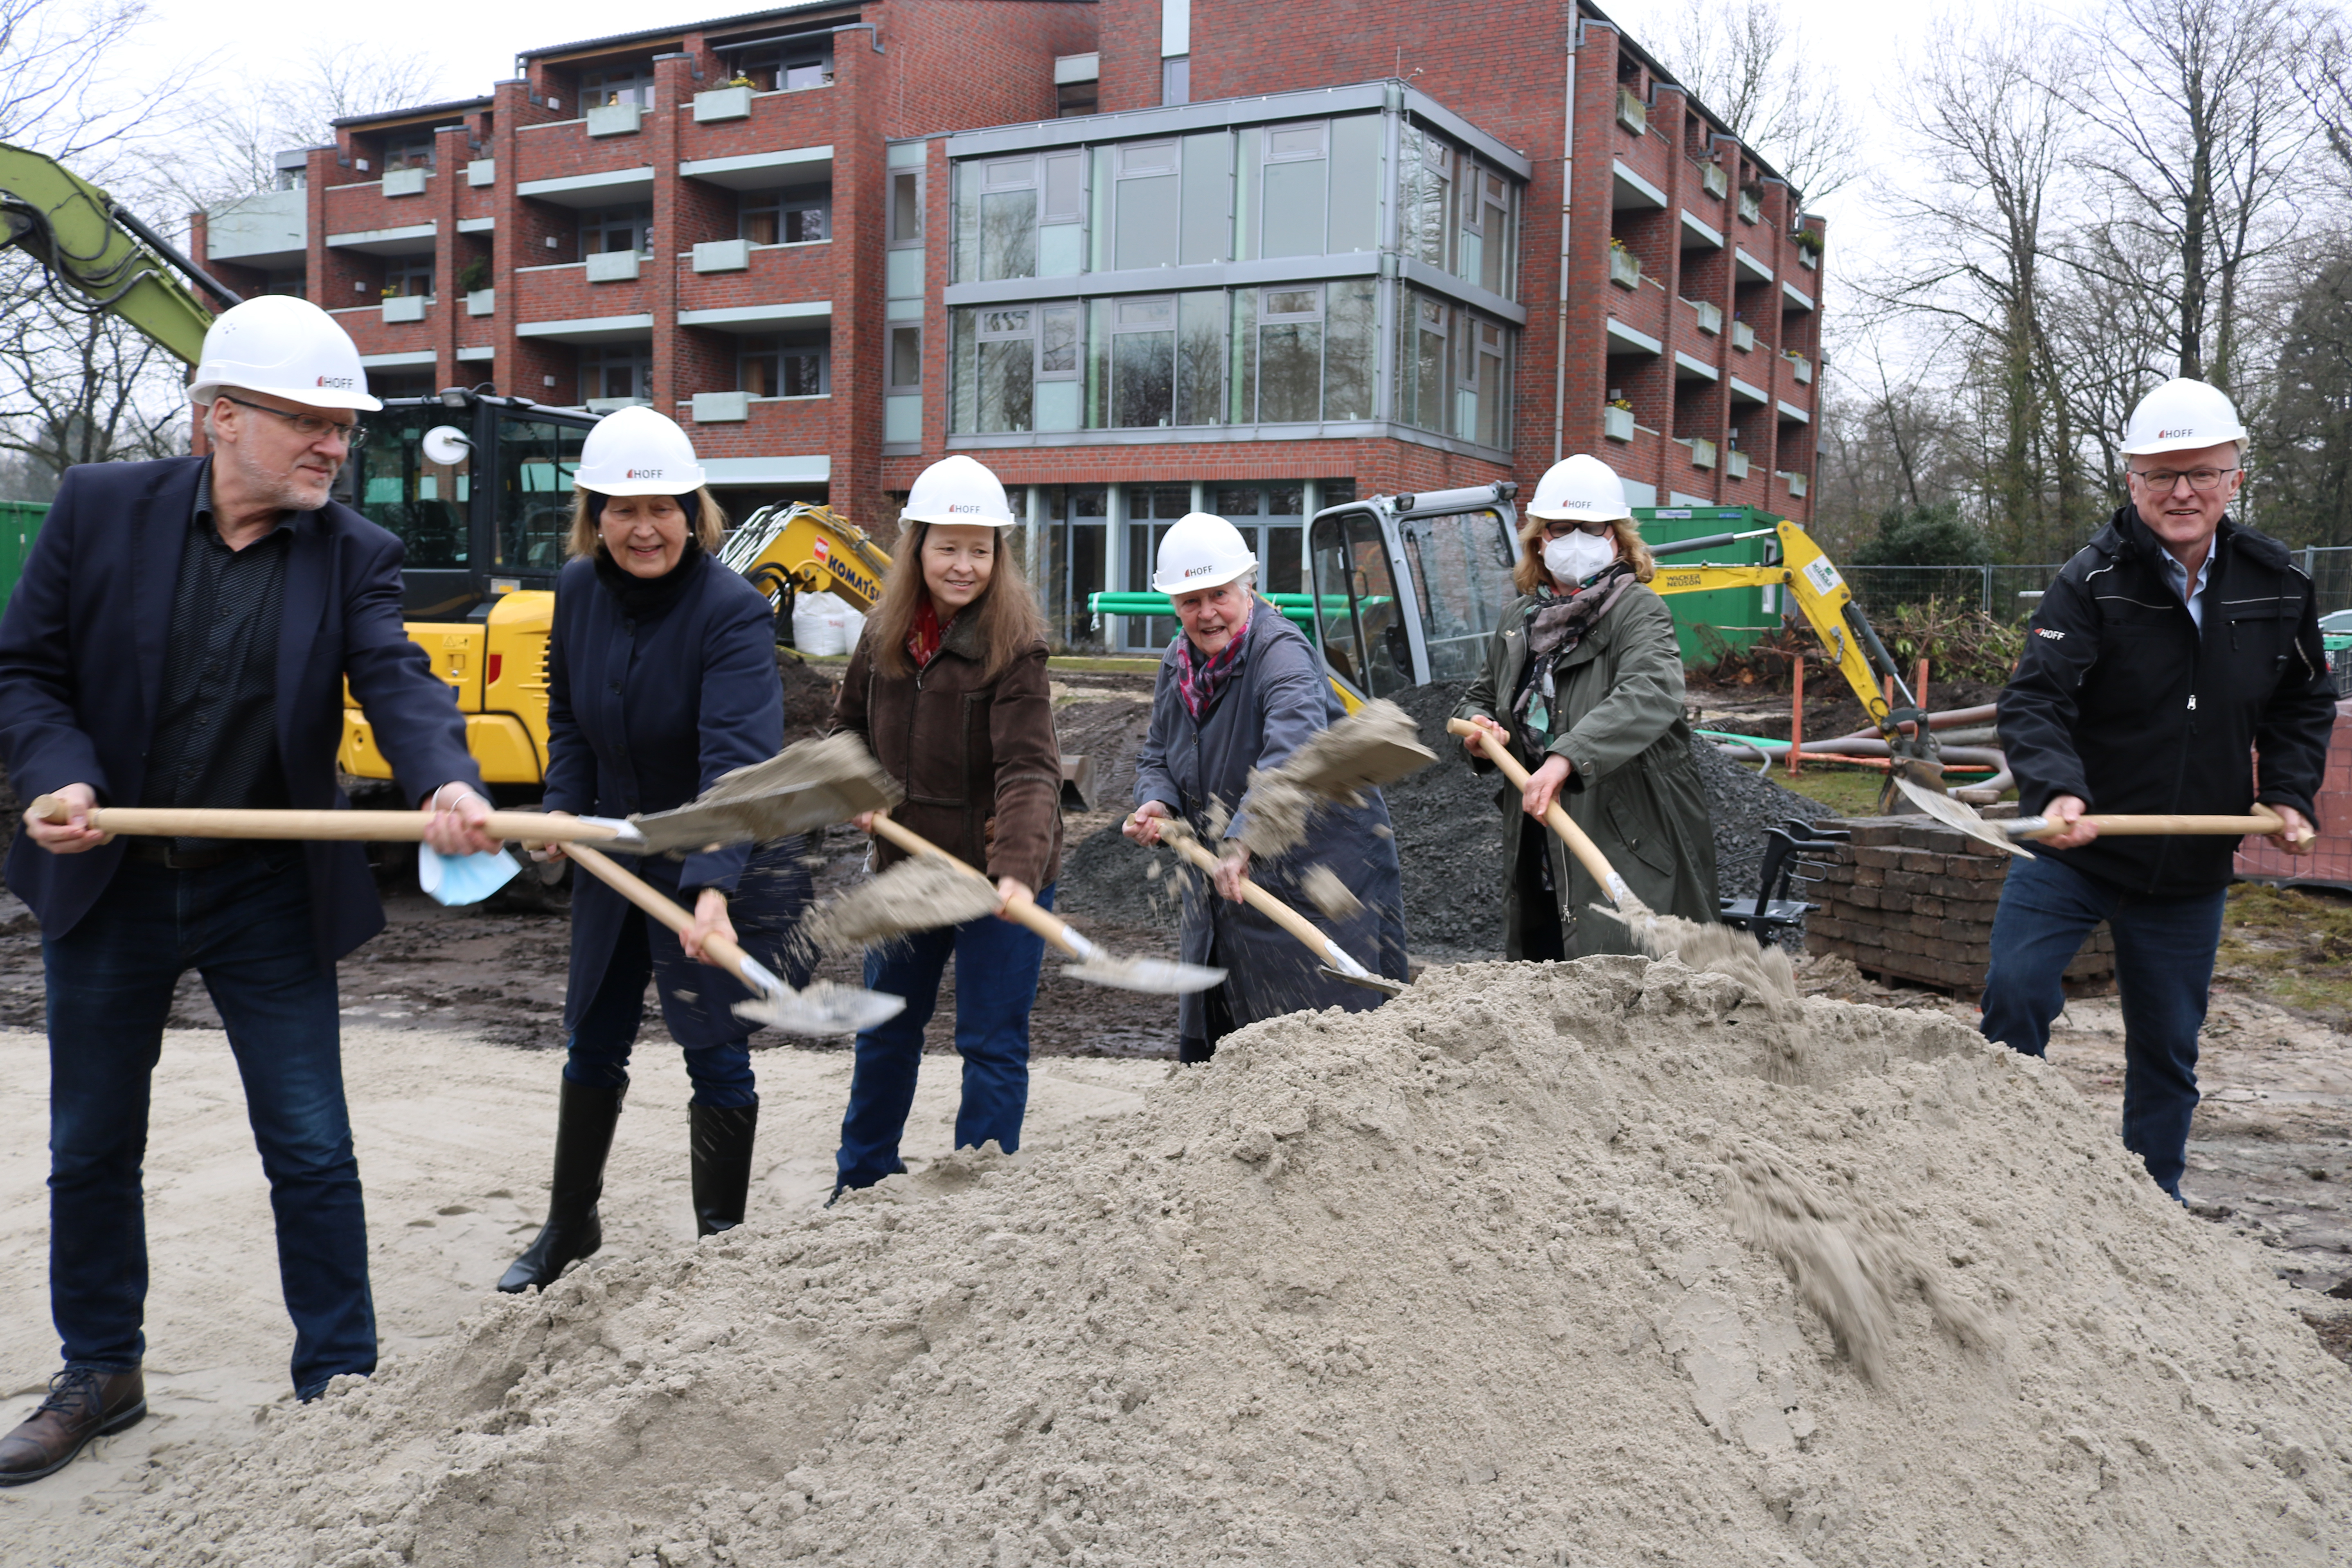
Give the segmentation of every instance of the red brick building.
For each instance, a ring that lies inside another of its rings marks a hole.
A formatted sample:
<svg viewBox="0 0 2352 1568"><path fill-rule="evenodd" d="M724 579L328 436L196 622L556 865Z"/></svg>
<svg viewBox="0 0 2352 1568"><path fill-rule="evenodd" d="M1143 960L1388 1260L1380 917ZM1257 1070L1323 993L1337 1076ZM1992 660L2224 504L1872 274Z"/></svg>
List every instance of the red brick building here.
<svg viewBox="0 0 2352 1568"><path fill-rule="evenodd" d="M1597 452L1654 505L1747 503L1802 520L1812 464L1820 226L1783 182L1593 6L1490 0L1471 9L1415 0L1269 8L1221 0L884 0L803 5L527 52L488 97L341 122L334 144L285 155L280 189L198 217L197 250L234 288L295 289L340 313L383 392L485 385L554 405L649 401L686 423L733 510L781 497L824 499L884 533L912 476L950 450L979 455L1026 501L1031 566L1072 641L1096 635L1080 607L1092 587L1140 585L1156 526L1199 507L1255 529L1274 589L1297 572L1300 522L1334 498L1534 478L1560 454Z"/></svg>

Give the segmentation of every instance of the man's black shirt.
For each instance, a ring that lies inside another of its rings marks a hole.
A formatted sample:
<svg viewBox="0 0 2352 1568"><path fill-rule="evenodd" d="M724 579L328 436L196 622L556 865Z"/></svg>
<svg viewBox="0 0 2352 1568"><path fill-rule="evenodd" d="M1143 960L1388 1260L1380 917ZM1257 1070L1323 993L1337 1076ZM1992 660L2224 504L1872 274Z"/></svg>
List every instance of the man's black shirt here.
<svg viewBox="0 0 2352 1568"><path fill-rule="evenodd" d="M202 473L182 548L169 626L160 705L140 804L149 806L261 808L287 806L289 798L277 736L277 662L291 513L267 536L238 552L223 542L214 520L208 463ZM215 847L219 841L183 837L174 843L182 851Z"/></svg>

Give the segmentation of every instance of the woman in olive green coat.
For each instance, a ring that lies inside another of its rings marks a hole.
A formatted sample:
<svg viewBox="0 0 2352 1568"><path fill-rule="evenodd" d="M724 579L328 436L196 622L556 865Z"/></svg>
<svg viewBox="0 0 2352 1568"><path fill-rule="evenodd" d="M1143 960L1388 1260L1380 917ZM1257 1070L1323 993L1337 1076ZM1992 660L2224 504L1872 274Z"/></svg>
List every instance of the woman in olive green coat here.
<svg viewBox="0 0 2352 1568"><path fill-rule="evenodd" d="M1655 565L1638 535L1617 476L1598 459L1580 454L1546 473L1528 510L1515 576L1522 595L1502 616L1483 670L1454 712L1496 732L1533 775L1520 799L1505 803L1507 958L1538 960L1638 951L1624 925L1590 909L1608 897L1540 819L1555 797L1650 909L1702 922L1719 918L1712 826L1684 714L1685 676L1669 610L1648 584ZM1465 737L1472 767L1491 772L1474 737Z"/></svg>

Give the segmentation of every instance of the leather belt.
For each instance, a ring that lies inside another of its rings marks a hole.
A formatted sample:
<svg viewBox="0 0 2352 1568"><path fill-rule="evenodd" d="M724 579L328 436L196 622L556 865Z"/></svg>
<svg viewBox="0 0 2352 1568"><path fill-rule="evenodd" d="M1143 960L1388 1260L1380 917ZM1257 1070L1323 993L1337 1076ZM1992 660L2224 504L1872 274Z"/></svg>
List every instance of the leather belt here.
<svg viewBox="0 0 2352 1568"><path fill-rule="evenodd" d="M126 840L126 855L132 859L171 869L191 871L213 868L254 852L251 846L236 845L215 848L190 850L176 849L172 839L136 837Z"/></svg>

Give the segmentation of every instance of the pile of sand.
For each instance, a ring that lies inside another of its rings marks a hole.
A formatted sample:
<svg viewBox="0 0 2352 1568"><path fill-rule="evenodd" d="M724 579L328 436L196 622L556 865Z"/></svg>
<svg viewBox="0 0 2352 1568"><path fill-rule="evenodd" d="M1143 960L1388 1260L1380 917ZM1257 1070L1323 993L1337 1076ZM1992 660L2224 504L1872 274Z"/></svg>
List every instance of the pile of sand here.
<svg viewBox="0 0 2352 1568"><path fill-rule="evenodd" d="M1951 1020L1819 1001L1769 1012L1729 978L1630 958L1439 971L1376 1013L1286 1016L1232 1036L1210 1068L1173 1069L1139 1113L1031 1162L959 1156L799 1222L638 1257L604 1256L541 1297L498 1300L446 1348L270 1421L255 1444L189 1465L117 1527L127 1556L165 1563L2104 1563L2321 1562L2352 1535L2352 1371L2325 1356L2252 1253L2168 1204L2055 1073L1982 1042Z"/></svg>

